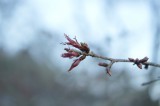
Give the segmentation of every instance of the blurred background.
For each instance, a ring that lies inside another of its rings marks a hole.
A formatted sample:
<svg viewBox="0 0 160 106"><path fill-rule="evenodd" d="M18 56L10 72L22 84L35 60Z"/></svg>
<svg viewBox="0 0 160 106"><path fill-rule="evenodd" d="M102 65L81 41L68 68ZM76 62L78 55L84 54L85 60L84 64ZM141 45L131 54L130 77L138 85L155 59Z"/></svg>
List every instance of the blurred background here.
<svg viewBox="0 0 160 106"><path fill-rule="evenodd" d="M72 39L76 36L79 41L88 43L91 50L98 54L110 57L127 59L128 57L137 58L149 57L149 61L160 63L160 0L80 0L82 1L74 0L0 0L0 106L143 106L160 106L160 82L156 82L145 86L140 85L143 83L158 78L160 75L160 69L151 67L147 70L141 70L131 64L121 63L114 64L112 68L112 77L110 77L105 73L105 69L98 66L98 62L103 62L105 61L89 57L88 57L77 67L69 73L67 71L74 60L61 58L61 54L65 51L62 49L66 46L60 44L61 42L65 42L64 33L68 34Z"/></svg>

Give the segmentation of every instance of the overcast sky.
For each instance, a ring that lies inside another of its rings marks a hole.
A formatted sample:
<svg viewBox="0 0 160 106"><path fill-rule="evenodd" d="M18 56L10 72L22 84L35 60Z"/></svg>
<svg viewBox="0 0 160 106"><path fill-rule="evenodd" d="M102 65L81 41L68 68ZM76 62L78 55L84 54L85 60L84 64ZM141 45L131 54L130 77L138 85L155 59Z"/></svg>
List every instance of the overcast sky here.
<svg viewBox="0 0 160 106"><path fill-rule="evenodd" d="M123 55L126 56L138 57L142 58L142 57L151 55L150 51L152 40L153 33L151 30L152 24L151 26L152 16L151 11L149 3L144 1L140 2L130 1L126 2L119 2L109 5L103 0L101 2L97 0L90 1L86 1L82 0L81 2L70 0L33 0L28 0L21 4L16 10L13 16L9 21L10 21L6 26L7 33L5 37L5 42L8 49L12 49L12 51L17 50L23 47L22 45L27 45L35 36L31 33L36 29L32 29L33 25L37 27L46 29L54 33L54 31L63 37L63 33L69 34L72 38L76 35L78 39L97 45L97 44L102 46L102 48L107 47L105 38L110 37L112 40L111 50L110 51L113 57L119 57ZM124 50L128 50L128 52L123 53ZM32 27L31 27L29 23L32 23Z"/></svg>

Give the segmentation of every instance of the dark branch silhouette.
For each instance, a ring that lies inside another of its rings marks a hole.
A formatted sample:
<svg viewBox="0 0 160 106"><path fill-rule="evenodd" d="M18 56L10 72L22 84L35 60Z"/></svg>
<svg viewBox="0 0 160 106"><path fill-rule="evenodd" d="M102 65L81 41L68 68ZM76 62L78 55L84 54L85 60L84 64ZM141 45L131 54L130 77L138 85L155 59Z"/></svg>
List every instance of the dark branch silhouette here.
<svg viewBox="0 0 160 106"><path fill-rule="evenodd" d="M142 83L142 86L148 85L158 81L160 81L160 77L158 77L158 78L144 83Z"/></svg>

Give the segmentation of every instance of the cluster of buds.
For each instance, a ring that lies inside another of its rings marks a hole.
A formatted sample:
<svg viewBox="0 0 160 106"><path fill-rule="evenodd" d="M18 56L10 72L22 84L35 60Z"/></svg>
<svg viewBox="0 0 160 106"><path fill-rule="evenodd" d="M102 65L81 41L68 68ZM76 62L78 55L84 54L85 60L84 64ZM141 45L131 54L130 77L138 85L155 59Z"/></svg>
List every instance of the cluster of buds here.
<svg viewBox="0 0 160 106"><path fill-rule="evenodd" d="M147 62L149 58L147 57L142 58L144 59L137 59L139 58L134 59L132 58L128 58L130 62L131 62L135 63L132 65L135 65L136 64L138 68L142 69L142 64L146 65L145 66L145 69L148 69L148 64L145 64L145 62Z"/></svg>
<svg viewBox="0 0 160 106"><path fill-rule="evenodd" d="M86 58L86 55L81 53L82 52L88 54L90 50L87 44L85 43L79 43L76 38L72 39L67 35L65 33L64 35L68 42L63 43L64 45L68 45L73 47L79 50L79 51L74 50L74 49L67 48L63 49L67 52L65 54L64 52L61 56L64 58L68 58L71 59L75 57L76 58L72 64L68 71L70 71L74 68L79 65L80 62Z"/></svg>

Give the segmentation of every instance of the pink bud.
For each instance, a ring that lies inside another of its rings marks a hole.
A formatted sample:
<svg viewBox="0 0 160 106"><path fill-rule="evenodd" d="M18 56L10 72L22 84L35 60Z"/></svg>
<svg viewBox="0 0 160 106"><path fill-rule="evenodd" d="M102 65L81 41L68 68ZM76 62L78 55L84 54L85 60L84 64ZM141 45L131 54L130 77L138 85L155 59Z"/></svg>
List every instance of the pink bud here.
<svg viewBox="0 0 160 106"><path fill-rule="evenodd" d="M109 68L106 68L106 71L109 76L111 76L111 72Z"/></svg>
<svg viewBox="0 0 160 106"><path fill-rule="evenodd" d="M67 52L69 53L63 53L61 56L64 58L71 58L80 56L79 53L70 51Z"/></svg>
<svg viewBox="0 0 160 106"><path fill-rule="evenodd" d="M78 66L81 61L81 59L76 59L72 64L69 70L67 71L70 71L77 66Z"/></svg>
<svg viewBox="0 0 160 106"><path fill-rule="evenodd" d="M148 57L145 57L139 61L142 63L147 62L149 58Z"/></svg>
<svg viewBox="0 0 160 106"><path fill-rule="evenodd" d="M75 37L75 40L72 40L68 35L64 34L65 38L69 41L64 44L70 45L84 52L89 53L90 50L87 44L85 43L79 43ZM66 51L68 50L67 48Z"/></svg>
<svg viewBox="0 0 160 106"><path fill-rule="evenodd" d="M142 69L142 64L140 63L136 65L138 66L137 67L141 69Z"/></svg>
<svg viewBox="0 0 160 106"><path fill-rule="evenodd" d="M64 35L69 42L68 43L72 44L77 43L75 41L70 38L67 34L64 34Z"/></svg>
<svg viewBox="0 0 160 106"><path fill-rule="evenodd" d="M100 66L107 67L109 65L106 63L99 63L98 65Z"/></svg>
<svg viewBox="0 0 160 106"><path fill-rule="evenodd" d="M72 54L68 53L63 53L61 56L64 58L73 58Z"/></svg>

